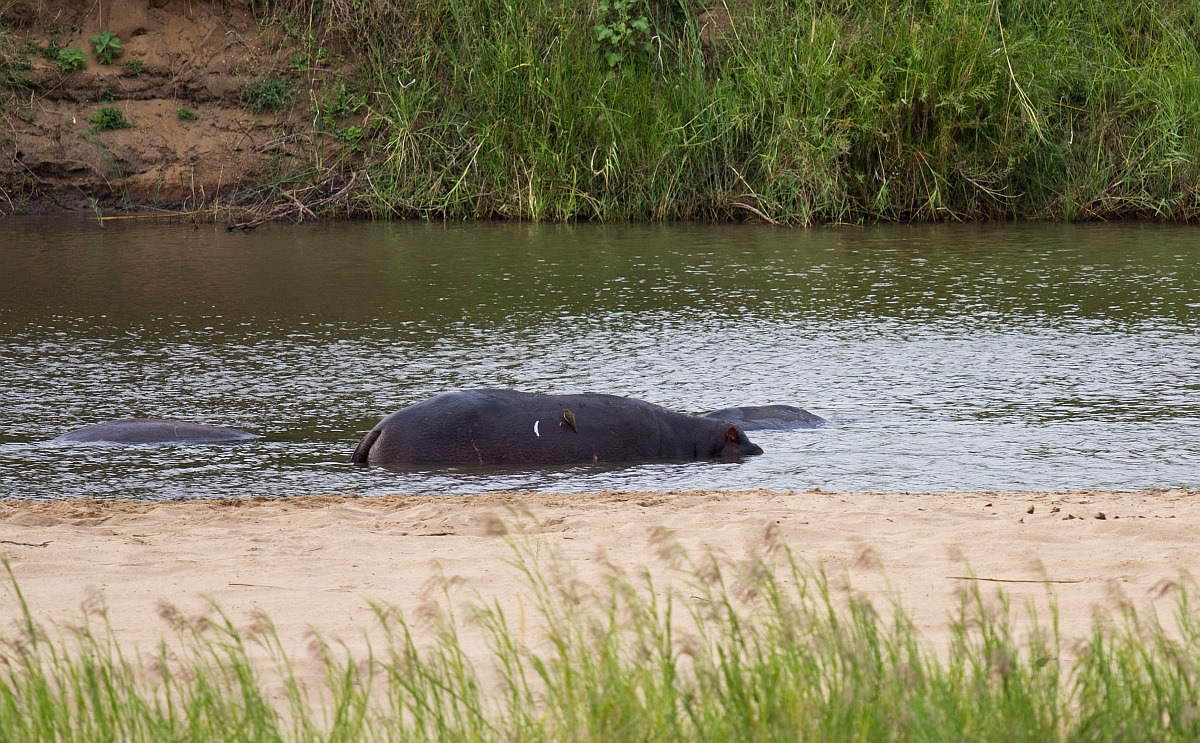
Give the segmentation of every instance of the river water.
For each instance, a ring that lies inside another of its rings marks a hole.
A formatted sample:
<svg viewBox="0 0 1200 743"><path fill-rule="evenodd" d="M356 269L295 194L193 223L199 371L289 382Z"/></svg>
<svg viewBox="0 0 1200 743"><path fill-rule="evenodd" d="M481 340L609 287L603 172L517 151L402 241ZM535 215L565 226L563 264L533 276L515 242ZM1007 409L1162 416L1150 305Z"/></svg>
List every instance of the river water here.
<svg viewBox="0 0 1200 743"><path fill-rule="evenodd" d="M522 488L552 490L743 488L903 491L1022 489L1200 487L1200 232L1191 227L1136 224L844 227L801 231L752 226L659 226L378 223L324 223L232 233L211 225L48 218L9 218L0 229L0 495L44 499L84 496L150 498L281 496L320 493L465 493ZM690 414L738 404L788 403L810 409L833 423L817 430L753 432L766 454L746 460L549 468L392 470L348 465L356 441L385 414L448 389L498 387L557 393L601 392L638 397ZM133 414L236 426L264 435L260 441L226 445L126 447L48 443L68 429Z"/></svg>

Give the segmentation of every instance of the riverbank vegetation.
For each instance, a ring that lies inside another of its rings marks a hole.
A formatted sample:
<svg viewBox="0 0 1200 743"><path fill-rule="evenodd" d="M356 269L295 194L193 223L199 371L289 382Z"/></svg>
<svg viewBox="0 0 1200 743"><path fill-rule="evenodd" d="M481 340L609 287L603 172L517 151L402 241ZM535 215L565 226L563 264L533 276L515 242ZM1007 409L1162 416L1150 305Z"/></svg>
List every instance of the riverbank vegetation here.
<svg viewBox="0 0 1200 743"><path fill-rule="evenodd" d="M1131 216L1190 221L1200 215L1200 5L1182 0L774 0L703 2L692 0L514 0L501 4L472 0L327 0L321 3L280 0L268 19L285 27L307 58L317 58L330 38L353 39L359 77L352 87L342 79L315 92L313 109L327 136L350 144L351 155L334 162L277 173L279 190L327 179L323 193L350 185L331 208L379 216L531 219L765 220L785 224L923 219L1105 219ZM365 115L347 125L352 110Z"/></svg>
<svg viewBox="0 0 1200 743"><path fill-rule="evenodd" d="M364 659L316 639L312 645L325 670L323 682L306 685L266 616L242 630L223 614L197 620L166 606L159 611L177 633L147 657L119 646L98 603L77 628L56 636L34 620L9 569L6 606L18 619L0 638L0 741L189 740L271 741L880 740L1193 741L1199 736L1200 620L1186 590L1176 587L1175 619L1164 623L1122 604L1114 621L1097 619L1089 635L1076 641L1061 638L1052 593L1042 617L1030 608L1019 621L1003 593L985 595L977 581L964 580L959 610L938 642L930 646L898 604L879 610L850 589L836 589L822 571L800 563L779 540L768 535L763 555L743 561L688 556L667 532L656 536L659 556L678 572L672 590L609 567L606 581L580 582L537 541L514 538L514 566L525 578L527 604L517 614L479 601L470 617L455 616L448 582L441 598L408 615L393 607L376 607L382 636ZM252 660L251 647L266 648L270 669Z"/></svg>
<svg viewBox="0 0 1200 743"><path fill-rule="evenodd" d="M869 221L1148 218L1189 221L1200 216L1200 7L1189 0L718 0L268 0L154 4L109 0L91 6L50 0L0 3L0 118L0 209L73 208L88 202L112 209L173 209L251 226L261 221L331 216L569 220L749 220L794 225ZM121 111L132 128L111 130L88 126L99 104ZM59 66L66 50L75 53L73 72Z"/></svg>

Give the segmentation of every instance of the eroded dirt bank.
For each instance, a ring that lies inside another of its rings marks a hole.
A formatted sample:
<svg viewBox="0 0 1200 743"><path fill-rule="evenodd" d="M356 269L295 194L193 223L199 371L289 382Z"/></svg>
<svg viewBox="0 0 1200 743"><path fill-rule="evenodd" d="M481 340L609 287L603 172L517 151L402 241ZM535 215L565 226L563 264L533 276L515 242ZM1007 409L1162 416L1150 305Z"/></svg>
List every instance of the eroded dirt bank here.
<svg viewBox="0 0 1200 743"><path fill-rule="evenodd" d="M303 118L303 90L297 85L259 93L285 96L293 105L274 110L269 100L247 100L246 85L267 85L282 68L294 77L331 72L337 61L310 70L288 60L275 33L247 10L251 4L194 0L106 0L86 4L67 0L22 0L0 4L5 35L5 75L9 82L4 103L4 130L0 135L0 209L34 211L99 207L197 209L269 181L281 160L292 157L299 138L292 135L297 118ZM107 64L94 52L93 37L110 29L122 48ZM74 70L57 55L66 48L82 51ZM107 128L122 118L129 127Z"/></svg>

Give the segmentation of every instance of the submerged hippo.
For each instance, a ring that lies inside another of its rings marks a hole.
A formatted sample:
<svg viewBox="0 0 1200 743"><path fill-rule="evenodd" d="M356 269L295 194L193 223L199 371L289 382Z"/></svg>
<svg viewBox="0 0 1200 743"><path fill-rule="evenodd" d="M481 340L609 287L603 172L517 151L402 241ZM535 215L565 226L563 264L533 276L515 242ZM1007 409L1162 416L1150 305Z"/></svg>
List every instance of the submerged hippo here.
<svg viewBox="0 0 1200 743"><path fill-rule="evenodd" d="M508 390L486 389L444 393L388 415L360 441L350 461L361 464L417 464L442 465L551 464L730 457L762 454L762 449L751 442L737 426L713 419L681 414L647 402L603 394L547 395Z"/></svg>
<svg viewBox="0 0 1200 743"><path fill-rule="evenodd" d="M258 438L258 435L232 428L169 420L131 418L104 422L71 431L55 438L55 442L100 442L132 444L180 443L208 443L227 442Z"/></svg>
<svg viewBox="0 0 1200 743"><path fill-rule="evenodd" d="M798 407L786 405L766 405L764 406L748 406L727 408L705 413L701 417L713 418L737 425L744 431L771 429L787 429L816 428L829 424L827 420Z"/></svg>

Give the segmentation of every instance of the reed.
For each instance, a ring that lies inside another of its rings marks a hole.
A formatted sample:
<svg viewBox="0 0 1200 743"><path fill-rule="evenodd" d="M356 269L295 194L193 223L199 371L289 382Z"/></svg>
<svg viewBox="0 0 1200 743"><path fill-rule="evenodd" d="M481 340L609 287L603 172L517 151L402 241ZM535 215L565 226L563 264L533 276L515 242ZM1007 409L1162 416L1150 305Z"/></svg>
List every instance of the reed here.
<svg viewBox="0 0 1200 743"><path fill-rule="evenodd" d="M742 561L686 553L668 532L657 533L653 545L677 578L667 586L609 564L601 580L580 580L540 540L517 531L511 536L513 569L524 579L520 615L511 617L498 602L475 601L469 615L456 616L450 582L415 613L376 605L379 628L365 659L316 639L325 674L317 687L305 687L267 616L240 629L218 610L210 620L188 619L167 607L161 611L174 633L147 657L125 653L109 627L103 606L95 605L72 630L54 636L36 621L6 563L14 627L0 638L0 741L299 741L818 740L1191 741L1200 736L1200 622L1186 586L1175 586L1174 621L1140 615L1126 604L1112 621L1097 619L1090 634L1072 645L1077 661L1065 663L1055 603L1047 583L1048 614L1014 611L1002 592L984 595L975 581L965 582L956 618L936 644L917 632L900 603L878 608L851 590L835 589L823 571L799 561L776 536L769 536L762 554ZM255 643L267 650L267 664L250 659Z"/></svg>
<svg viewBox="0 0 1200 743"><path fill-rule="evenodd" d="M297 39L352 38L358 51L367 132L352 167L362 174L339 207L374 215L531 219L760 219L789 224L872 220L1149 217L1186 220L1200 214L1200 10L1186 0L866 0L767 0L699 3L694 0L624 0L625 15L648 19L650 36L628 31L624 56L613 64L596 40L596 26L621 28L610 3L459 0L282 2L271 17L288 19Z"/></svg>

